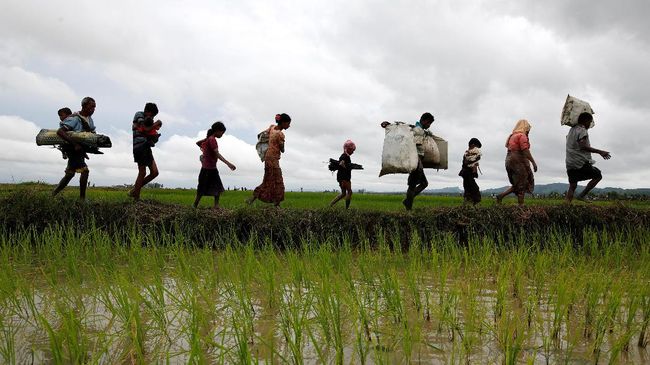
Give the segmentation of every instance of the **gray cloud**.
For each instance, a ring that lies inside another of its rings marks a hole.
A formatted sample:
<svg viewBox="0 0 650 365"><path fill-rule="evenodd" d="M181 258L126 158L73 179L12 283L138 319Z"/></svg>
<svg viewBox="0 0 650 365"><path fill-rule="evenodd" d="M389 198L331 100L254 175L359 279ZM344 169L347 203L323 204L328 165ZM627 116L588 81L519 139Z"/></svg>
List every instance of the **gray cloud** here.
<svg viewBox="0 0 650 365"><path fill-rule="evenodd" d="M282 161L288 188L333 189L338 186L323 162L340 154L342 142L351 137L359 146L353 158L367 168L354 174L353 187L374 190L403 190L406 175L378 178L383 132L379 125L382 120L416 121L425 110L437 116L432 131L449 141L450 170L428 173L431 187L459 186L458 170L461 156L470 137L480 137L484 146L482 188L507 185L503 164L505 139L518 118L531 120L533 153L540 166L537 182L566 181L564 166L564 137L569 129L559 126L559 115L567 93L590 101L596 112L597 127L590 132L594 146L611 150L614 159L597 164L606 175L602 185L645 186L648 177L645 117L649 110L648 36L644 2L551 2L542 4L529 1L469 2L342 2L312 3L243 1L232 3L201 1L181 6L175 2L42 2L8 0L0 14L0 111L9 130L32 122L31 130L56 127L55 110L64 105L77 109L80 98L92 94L98 103L95 119L99 130L112 136L117 146L92 162L94 180L105 184L132 183L136 166L130 162L130 118L148 101L158 102L165 125L155 155L161 170L160 182L170 186L194 187L198 168L194 141L216 120L223 120L229 129L221 144L225 155L241 167L235 172L221 172L233 185L253 187L261 181L262 168L252 149L257 132L269 125L275 113L288 112L295 120L287 134L287 151ZM32 158L5 158L15 155L4 147L0 167L25 180L56 181L64 165L56 157L41 169ZM48 156L43 148L32 147L33 136L19 136L16 148L27 155ZM5 173L0 180L9 182L12 177ZM576 13L587 20L574 21Z"/></svg>

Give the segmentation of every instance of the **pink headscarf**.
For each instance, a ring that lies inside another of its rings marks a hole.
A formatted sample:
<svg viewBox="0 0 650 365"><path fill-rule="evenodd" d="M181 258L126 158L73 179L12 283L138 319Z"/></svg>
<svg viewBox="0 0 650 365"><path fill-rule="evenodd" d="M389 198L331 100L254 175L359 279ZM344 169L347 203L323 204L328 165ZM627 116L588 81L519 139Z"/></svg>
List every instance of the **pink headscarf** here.
<svg viewBox="0 0 650 365"><path fill-rule="evenodd" d="M349 148L356 149L356 146L354 142L350 140L348 140L344 143L343 148L345 149Z"/></svg>

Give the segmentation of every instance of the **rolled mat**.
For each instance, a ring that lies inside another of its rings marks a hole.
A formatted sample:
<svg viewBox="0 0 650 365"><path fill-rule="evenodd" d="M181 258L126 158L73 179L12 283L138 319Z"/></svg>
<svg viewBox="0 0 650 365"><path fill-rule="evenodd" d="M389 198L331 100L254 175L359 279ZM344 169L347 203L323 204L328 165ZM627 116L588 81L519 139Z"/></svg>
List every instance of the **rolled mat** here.
<svg viewBox="0 0 650 365"><path fill-rule="evenodd" d="M94 149L101 148L108 148L112 147L110 137L103 135L90 132L66 132L71 139L86 148ZM69 143L63 139L57 134L57 130L51 129L43 129L36 135L36 143L38 146L47 145L64 145Z"/></svg>

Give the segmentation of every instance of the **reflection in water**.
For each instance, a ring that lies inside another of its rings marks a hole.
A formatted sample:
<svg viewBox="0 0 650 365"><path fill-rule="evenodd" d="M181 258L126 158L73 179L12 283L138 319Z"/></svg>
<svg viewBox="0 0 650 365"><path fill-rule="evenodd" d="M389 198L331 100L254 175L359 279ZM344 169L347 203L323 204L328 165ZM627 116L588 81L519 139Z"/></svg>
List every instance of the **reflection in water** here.
<svg viewBox="0 0 650 365"><path fill-rule="evenodd" d="M109 282L100 276L79 284L62 280L56 283L43 280L38 271L27 268L19 273L32 279L13 297L6 295L2 310L4 351L14 351L16 363L54 361L76 354L70 349L77 340L76 358L82 362L94 359L104 364L129 361L185 363L201 359L209 363L237 361L248 357L251 361L277 363L292 362L395 363L410 360L426 363L500 363L510 358L537 363L592 362L599 356L601 363L616 355L621 362L642 363L648 360L647 350L636 345L642 322L643 297L637 302L622 292L609 294L604 290L596 294L593 308L578 294L587 292L585 288L573 291L557 282L536 283L527 277L514 294L511 278L464 272L464 277L438 275L429 270L420 270L414 279L407 270L376 271L376 276L345 275L335 272L311 272L296 280L278 271L276 300L271 300L267 286L253 275L244 281L232 280L240 275L209 280L196 276L191 280L170 272L161 278L145 277L132 281ZM593 319L586 323L589 310Z"/></svg>

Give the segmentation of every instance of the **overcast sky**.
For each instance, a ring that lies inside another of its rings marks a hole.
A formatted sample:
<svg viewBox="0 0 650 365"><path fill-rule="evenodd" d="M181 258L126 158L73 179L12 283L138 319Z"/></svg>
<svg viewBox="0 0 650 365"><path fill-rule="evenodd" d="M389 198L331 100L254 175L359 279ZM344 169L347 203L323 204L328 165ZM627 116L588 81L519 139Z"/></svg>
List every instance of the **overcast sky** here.
<svg viewBox="0 0 650 365"><path fill-rule="evenodd" d="M254 150L257 133L271 124L276 113L288 113L294 121L286 134L286 152L280 159L287 189L329 190L339 188L325 161L341 154L344 141L351 138L358 145L352 160L366 169L353 172L352 188L376 191L405 191L406 175L379 176L384 130L378 125L382 120L415 122L427 110L436 117L431 131L449 141L449 171L426 170L430 188L463 186L457 171L469 138L476 137L483 142L481 189L508 185L504 166L505 140L519 118L531 121L531 151L539 166L536 183L566 182L564 143L568 128L560 125L560 114L567 93L590 102L595 112L596 127L590 131L592 146L612 152L611 161L594 156L604 176L601 186L650 187L648 112L650 108L650 1L524 0L450 1L135 1L51 1L3 0L0 6L0 182L46 181L53 184L62 177L66 162L57 150L35 145L34 137L41 128L58 128L57 109L66 106L79 111L82 97L93 96L98 104L93 118L99 133L110 135L114 147L89 160L90 182L99 185L132 184L138 171L132 158L130 125L134 113L150 101L158 104L164 124L154 154L161 173L156 181L168 187L195 187L200 166L198 149L194 144L217 119L224 122L228 130L219 141L221 153L238 167L234 173L220 164L223 185L253 188L262 181L263 167Z"/></svg>

